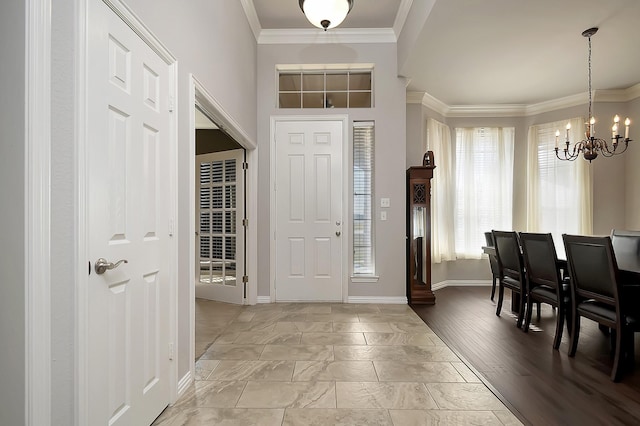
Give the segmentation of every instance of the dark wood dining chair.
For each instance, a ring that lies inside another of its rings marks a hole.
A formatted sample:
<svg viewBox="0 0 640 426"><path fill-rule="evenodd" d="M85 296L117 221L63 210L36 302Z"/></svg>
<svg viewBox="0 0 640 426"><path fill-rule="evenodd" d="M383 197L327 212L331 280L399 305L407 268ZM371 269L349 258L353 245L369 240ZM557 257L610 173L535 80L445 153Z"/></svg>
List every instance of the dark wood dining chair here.
<svg viewBox="0 0 640 426"><path fill-rule="evenodd" d="M500 278L499 266L496 256L492 254L488 254L489 262L492 275L492 287L490 299L494 300L496 285ZM493 236L492 232L484 232L487 247L495 247L495 243L493 239Z"/></svg>
<svg viewBox="0 0 640 426"><path fill-rule="evenodd" d="M555 338L554 336L553 348L558 349L562 339L563 329L569 301L568 284L563 282L553 239L551 233L526 233L520 232L519 237L524 259L527 288L527 306L524 324L524 332L528 331L531 320L534 302L545 303L557 308ZM571 322L569 317L569 328Z"/></svg>
<svg viewBox="0 0 640 426"><path fill-rule="evenodd" d="M625 230L613 229L611 233L611 239L617 263L619 269L622 270L640 273L640 231Z"/></svg>
<svg viewBox="0 0 640 426"><path fill-rule="evenodd" d="M500 231L492 230L495 243L496 255L499 264L500 276L498 291L498 299L496 311L496 315L500 317L504 295L504 288L512 289L512 297L516 297L519 299L518 306L518 317L516 325L519 329L522 326L524 315L526 295L526 281L524 269L524 262L521 252L517 233L513 231Z"/></svg>
<svg viewBox="0 0 640 426"><path fill-rule="evenodd" d="M612 381L619 381L622 375L625 355L633 353L633 332L638 329L637 317L630 312L621 301L622 287L620 276L610 237L599 237L568 235L564 234L563 237L569 269L571 296L571 341L568 354L572 358L576 353L580 330L580 318L584 317L592 320L612 330L614 358L611 376Z"/></svg>

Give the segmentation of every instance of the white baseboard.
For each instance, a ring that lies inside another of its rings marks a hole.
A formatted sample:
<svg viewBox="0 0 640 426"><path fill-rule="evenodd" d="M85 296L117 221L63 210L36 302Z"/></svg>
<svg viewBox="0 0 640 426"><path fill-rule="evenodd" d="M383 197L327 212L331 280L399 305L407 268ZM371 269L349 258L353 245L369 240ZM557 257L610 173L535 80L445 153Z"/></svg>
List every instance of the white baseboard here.
<svg viewBox="0 0 640 426"><path fill-rule="evenodd" d="M440 282L439 282L432 285L431 288L434 291L447 287L464 287L487 286L492 286L492 280L445 280Z"/></svg>
<svg viewBox="0 0 640 426"><path fill-rule="evenodd" d="M348 303L361 304L407 304L408 302L406 296L398 297L387 297L365 296L348 296Z"/></svg>
<svg viewBox="0 0 640 426"><path fill-rule="evenodd" d="M389 297L367 296L349 296L347 302L347 303L360 304L407 304L408 302L406 296L396 297ZM272 303L270 296L257 296L257 304Z"/></svg>
<svg viewBox="0 0 640 426"><path fill-rule="evenodd" d="M191 371L187 371L187 373L179 380L178 385L178 399L185 393L192 382L192 378Z"/></svg>

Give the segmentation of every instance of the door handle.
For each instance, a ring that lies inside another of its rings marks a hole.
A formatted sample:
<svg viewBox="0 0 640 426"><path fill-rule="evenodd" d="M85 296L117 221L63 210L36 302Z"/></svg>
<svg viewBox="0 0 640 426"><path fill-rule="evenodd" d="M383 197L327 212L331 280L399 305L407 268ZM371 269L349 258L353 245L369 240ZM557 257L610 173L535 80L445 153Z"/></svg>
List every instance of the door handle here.
<svg viewBox="0 0 640 426"><path fill-rule="evenodd" d="M341 235L341 231L336 231L335 235L336 233L336 236L340 237L339 236Z"/></svg>
<svg viewBox="0 0 640 426"><path fill-rule="evenodd" d="M120 264L124 263L128 263L129 262L125 259L120 260L115 263L108 262L105 258L100 258L96 261L95 266L95 272L98 274L102 274L107 270L111 270L117 268Z"/></svg>

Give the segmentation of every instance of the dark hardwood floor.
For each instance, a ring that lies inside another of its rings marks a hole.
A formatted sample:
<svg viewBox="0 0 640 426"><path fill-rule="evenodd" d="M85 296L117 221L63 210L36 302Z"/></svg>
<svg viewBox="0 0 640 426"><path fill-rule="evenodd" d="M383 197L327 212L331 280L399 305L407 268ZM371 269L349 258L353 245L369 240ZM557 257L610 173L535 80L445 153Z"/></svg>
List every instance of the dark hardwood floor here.
<svg viewBox="0 0 640 426"><path fill-rule="evenodd" d="M510 302L506 291L501 318L495 315L496 304L489 299L490 287L449 287L436 291L436 306L414 305L413 309L440 338L447 343L512 411L525 424L542 425L640 425L640 346L636 337L636 362L619 383L610 381L611 363L609 338L599 330L596 323L583 318L577 353L574 359L567 356L569 338L566 326L559 352L552 349L555 326L555 312L547 305L542 305L541 319L537 319L535 309L532 320L533 329L526 333L515 327L516 318L509 312Z"/></svg>

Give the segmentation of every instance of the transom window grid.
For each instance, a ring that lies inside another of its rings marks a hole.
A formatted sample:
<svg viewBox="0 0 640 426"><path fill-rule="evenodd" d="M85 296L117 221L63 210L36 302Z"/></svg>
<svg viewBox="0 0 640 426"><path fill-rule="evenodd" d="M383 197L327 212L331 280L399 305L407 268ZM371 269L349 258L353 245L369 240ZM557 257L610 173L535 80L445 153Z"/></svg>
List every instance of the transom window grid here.
<svg viewBox="0 0 640 426"><path fill-rule="evenodd" d="M333 108L372 108L372 71L346 71L342 72L306 71L304 72L279 72L278 89L279 108L292 108L303 109L318 108L322 109Z"/></svg>
<svg viewBox="0 0 640 426"><path fill-rule="evenodd" d="M355 122L353 130L353 248L353 274L365 276L375 275L373 206L374 192L373 178L374 174L374 155L375 135L374 122Z"/></svg>
<svg viewBox="0 0 640 426"><path fill-rule="evenodd" d="M237 175L236 159L229 159L223 161L203 162L200 166L200 282L205 283L235 286L237 277L236 250L236 221L237 199L236 193Z"/></svg>

